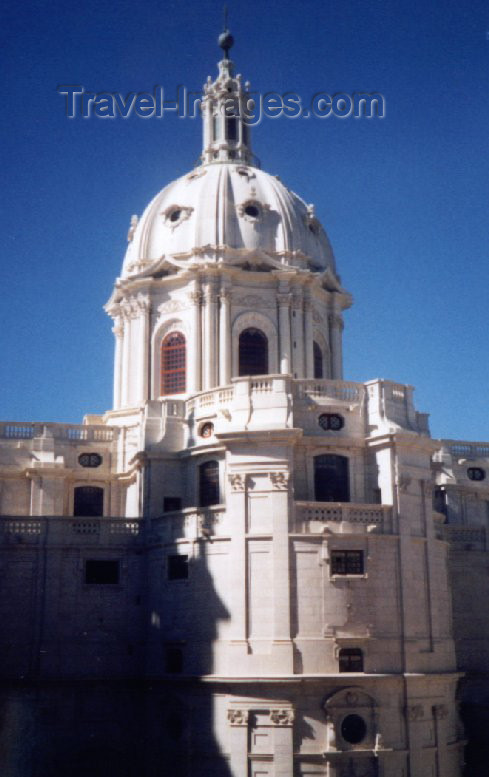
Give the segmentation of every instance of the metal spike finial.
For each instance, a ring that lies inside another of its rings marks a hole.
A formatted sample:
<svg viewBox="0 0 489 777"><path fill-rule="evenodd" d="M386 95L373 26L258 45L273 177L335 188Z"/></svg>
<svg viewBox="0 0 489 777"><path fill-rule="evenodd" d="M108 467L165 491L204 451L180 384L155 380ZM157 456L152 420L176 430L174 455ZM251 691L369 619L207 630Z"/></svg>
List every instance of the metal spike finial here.
<svg viewBox="0 0 489 777"><path fill-rule="evenodd" d="M218 42L219 46L224 50L225 59L229 59L229 51L233 45L234 41L233 37L228 29L227 25L228 17L228 9L226 5L224 7L224 25L223 32L219 35Z"/></svg>

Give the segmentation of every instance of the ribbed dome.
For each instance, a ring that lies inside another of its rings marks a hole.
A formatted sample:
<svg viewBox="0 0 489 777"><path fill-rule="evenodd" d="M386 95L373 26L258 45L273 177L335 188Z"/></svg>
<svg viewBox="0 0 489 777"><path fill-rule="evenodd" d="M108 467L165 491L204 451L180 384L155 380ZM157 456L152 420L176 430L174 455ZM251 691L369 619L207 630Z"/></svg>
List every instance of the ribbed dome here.
<svg viewBox="0 0 489 777"><path fill-rule="evenodd" d="M308 206L276 178L252 166L227 162L221 162L202 166L169 184L149 204L138 223L133 223L129 237L130 241L122 269L122 277L134 277L142 272L151 274L152 267L160 267L164 260L178 268L187 263L214 262L238 264L258 264L268 261L273 265L298 267L321 272L328 268L336 275L334 257L328 238L314 214L314 206Z"/></svg>

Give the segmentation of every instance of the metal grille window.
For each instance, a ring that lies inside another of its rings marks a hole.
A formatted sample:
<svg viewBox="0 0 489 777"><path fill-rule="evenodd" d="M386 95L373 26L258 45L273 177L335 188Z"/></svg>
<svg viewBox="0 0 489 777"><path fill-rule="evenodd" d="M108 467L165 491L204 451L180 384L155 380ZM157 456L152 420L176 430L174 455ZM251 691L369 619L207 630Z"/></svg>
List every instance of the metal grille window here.
<svg viewBox="0 0 489 777"><path fill-rule="evenodd" d="M337 550L331 552L331 575L360 575L364 573L364 553L360 550Z"/></svg>
<svg viewBox="0 0 489 777"><path fill-rule="evenodd" d="M241 332L239 339L239 376L258 375L268 374L268 342L267 338L261 330L254 328L249 328Z"/></svg>
<svg viewBox="0 0 489 777"><path fill-rule="evenodd" d="M350 498L349 493L349 475L348 458L343 456L331 454L324 454L314 458L314 478L315 500L321 502L349 502Z"/></svg>
<svg viewBox="0 0 489 777"><path fill-rule="evenodd" d="M219 467L217 461L207 461L199 467L199 505L204 507L219 503Z"/></svg>
<svg viewBox="0 0 489 777"><path fill-rule="evenodd" d="M94 486L79 486L74 488L74 511L73 513L75 517L99 517L103 516L103 502L104 492L103 488Z"/></svg>
<svg viewBox="0 0 489 777"><path fill-rule="evenodd" d="M364 672L363 655L362 650L357 648L344 648L339 651L339 673L348 672Z"/></svg>
<svg viewBox="0 0 489 777"><path fill-rule="evenodd" d="M183 393L186 391L186 345L185 336L179 332L172 332L165 337L162 343L161 350L161 396L172 394Z"/></svg>
<svg viewBox="0 0 489 777"><path fill-rule="evenodd" d="M323 354L321 349L318 343L315 340L313 343L313 353L314 375L314 379L321 379L324 377L323 362Z"/></svg>

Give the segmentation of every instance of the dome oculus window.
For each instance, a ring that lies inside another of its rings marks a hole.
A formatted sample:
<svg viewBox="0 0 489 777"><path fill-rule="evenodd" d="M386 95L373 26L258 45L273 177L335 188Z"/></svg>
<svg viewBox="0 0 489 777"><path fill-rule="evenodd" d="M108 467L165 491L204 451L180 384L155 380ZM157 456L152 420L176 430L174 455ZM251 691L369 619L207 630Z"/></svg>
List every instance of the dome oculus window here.
<svg viewBox="0 0 489 777"><path fill-rule="evenodd" d="M486 474L483 468L477 467L469 467L467 470L467 475L470 480L476 481L480 481L485 480Z"/></svg>
<svg viewBox="0 0 489 777"><path fill-rule="evenodd" d="M255 223L261 220L264 212L268 209L267 206L255 200L248 200L240 205L238 208L238 212L241 217L250 222Z"/></svg>
<svg viewBox="0 0 489 777"><path fill-rule="evenodd" d="M193 210L193 208L174 204L168 207L162 214L165 219L165 223L172 229L178 226L190 216Z"/></svg>

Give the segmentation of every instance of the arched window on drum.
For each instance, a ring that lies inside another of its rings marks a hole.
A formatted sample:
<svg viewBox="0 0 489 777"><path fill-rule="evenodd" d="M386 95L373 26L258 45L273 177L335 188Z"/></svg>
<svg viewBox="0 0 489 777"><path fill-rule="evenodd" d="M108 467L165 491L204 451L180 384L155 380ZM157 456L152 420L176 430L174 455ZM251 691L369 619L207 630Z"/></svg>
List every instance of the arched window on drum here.
<svg viewBox="0 0 489 777"><path fill-rule="evenodd" d="M263 332L256 328L247 328L240 333L239 340L239 376L260 375L268 374L268 342L267 338Z"/></svg>
<svg viewBox="0 0 489 777"><path fill-rule="evenodd" d="M317 341L313 341L313 353L314 375L314 379L321 379L325 377L324 372L323 353L321 348Z"/></svg>
<svg viewBox="0 0 489 777"><path fill-rule="evenodd" d="M171 332L163 339L161 347L161 395L164 396L186 392L186 343L185 336L180 332Z"/></svg>

